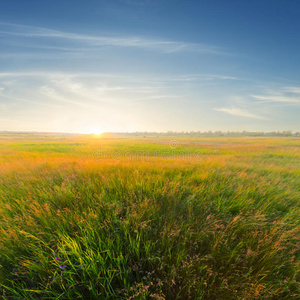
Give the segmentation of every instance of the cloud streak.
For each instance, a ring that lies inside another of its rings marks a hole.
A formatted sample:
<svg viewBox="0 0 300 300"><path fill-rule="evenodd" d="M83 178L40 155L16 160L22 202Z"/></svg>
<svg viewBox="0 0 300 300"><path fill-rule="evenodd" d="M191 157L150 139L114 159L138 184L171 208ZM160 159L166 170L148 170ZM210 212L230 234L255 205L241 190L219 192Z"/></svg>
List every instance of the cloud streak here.
<svg viewBox="0 0 300 300"><path fill-rule="evenodd" d="M103 35L99 36L91 35L86 35L55 30L45 28L0 22L3 28L0 32L0 34L8 36L15 36L31 38L46 38L54 42L58 42L58 40L70 41L79 43L89 47L111 46L118 47L125 47L138 48L146 50L159 51L165 53L173 53L185 51L190 51L204 54L227 55L222 48L204 44L194 43L189 43L181 41L173 41L158 39L154 39L135 36L123 36ZM56 47L58 50L60 47L49 45L49 49ZM66 46L61 48L66 52ZM37 47L41 47L38 44Z"/></svg>
<svg viewBox="0 0 300 300"><path fill-rule="evenodd" d="M252 97L252 98L266 102L277 102L295 104L300 104L300 87L283 87L281 90L271 91L265 94L259 95L255 94L250 96Z"/></svg>
<svg viewBox="0 0 300 300"><path fill-rule="evenodd" d="M284 90L291 93L300 94L300 87L284 87Z"/></svg>
<svg viewBox="0 0 300 300"><path fill-rule="evenodd" d="M173 75L167 74L164 76L138 76L133 73L113 73L79 72L61 72L45 71L41 71L35 70L37 71L6 72L0 72L0 79L19 78L28 78L33 77L49 79L57 78L65 80L67 77L68 79L75 78L86 78L118 80L121 82L126 81L126 86L113 87L113 89L126 89L131 88L127 85L131 82L135 84L139 83L139 86L135 86L135 89L151 90L152 88L157 86L162 85L166 86L173 83L178 84L182 83L183 84L187 82L191 83L206 82L214 81L233 80L239 80L239 78L230 76L214 74L188 74L175 76ZM103 87L103 89L110 89L110 87ZM174 88L171 85L170 88Z"/></svg>
<svg viewBox="0 0 300 300"><path fill-rule="evenodd" d="M22 102L34 105L37 104L46 104L67 106L67 105L96 110L94 109L98 107L105 107L111 105L118 105L121 103L138 102L144 100L165 100L179 97L178 92L170 91L166 85L159 86L151 83L145 78L140 77L136 80L136 76L128 76L120 74L84 73L77 73L33 72L15 72L0 73L0 101L2 97L10 100L14 103L18 102ZM30 99L37 99L35 102Z"/></svg>
<svg viewBox="0 0 300 300"><path fill-rule="evenodd" d="M263 117L256 115L245 110L244 110L237 108L232 107L230 108L214 108L215 111L218 111L226 113L230 115L241 117L251 118L258 119L264 119Z"/></svg>

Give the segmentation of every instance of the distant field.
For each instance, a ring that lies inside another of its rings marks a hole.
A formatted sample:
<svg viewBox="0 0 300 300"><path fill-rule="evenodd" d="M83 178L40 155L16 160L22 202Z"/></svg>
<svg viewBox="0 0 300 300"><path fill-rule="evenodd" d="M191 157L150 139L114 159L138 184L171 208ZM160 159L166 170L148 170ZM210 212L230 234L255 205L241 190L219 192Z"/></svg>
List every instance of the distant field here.
<svg viewBox="0 0 300 300"><path fill-rule="evenodd" d="M0 298L7 299L215 299L300 299L300 137L210 138L149 137L145 138L115 138L81 135L53 135L0 135Z"/></svg>

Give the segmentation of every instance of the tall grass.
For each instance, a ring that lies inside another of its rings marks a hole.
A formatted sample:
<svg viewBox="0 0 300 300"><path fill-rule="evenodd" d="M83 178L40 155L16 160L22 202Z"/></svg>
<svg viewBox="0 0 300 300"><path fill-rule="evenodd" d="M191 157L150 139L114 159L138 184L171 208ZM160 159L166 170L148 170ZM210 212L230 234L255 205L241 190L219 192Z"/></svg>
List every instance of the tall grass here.
<svg viewBox="0 0 300 300"><path fill-rule="evenodd" d="M300 140L293 138L248 139L242 138L182 139L178 148L170 150L168 139L91 139L78 137L63 141L43 141L33 140L17 142L7 139L0 148L0 293L3 299L300 299L300 241L299 210ZM147 156L128 155L128 149L133 153L148 152ZM115 151L119 151L114 160L110 155ZM97 151L107 155L94 157Z"/></svg>

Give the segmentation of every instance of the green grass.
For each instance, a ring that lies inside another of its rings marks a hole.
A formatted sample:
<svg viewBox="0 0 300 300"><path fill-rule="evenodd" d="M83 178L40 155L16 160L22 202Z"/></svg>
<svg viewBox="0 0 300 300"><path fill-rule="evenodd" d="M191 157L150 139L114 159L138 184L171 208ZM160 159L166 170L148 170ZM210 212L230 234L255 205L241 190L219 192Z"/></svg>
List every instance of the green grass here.
<svg viewBox="0 0 300 300"><path fill-rule="evenodd" d="M101 139L76 136L58 142L54 135L46 140L22 140L6 139L0 148L0 296L5 299L209 299L300 299L300 221L299 217L300 181L300 138L201 138L182 138L175 149L170 149L169 142L172 138L134 139Z"/></svg>

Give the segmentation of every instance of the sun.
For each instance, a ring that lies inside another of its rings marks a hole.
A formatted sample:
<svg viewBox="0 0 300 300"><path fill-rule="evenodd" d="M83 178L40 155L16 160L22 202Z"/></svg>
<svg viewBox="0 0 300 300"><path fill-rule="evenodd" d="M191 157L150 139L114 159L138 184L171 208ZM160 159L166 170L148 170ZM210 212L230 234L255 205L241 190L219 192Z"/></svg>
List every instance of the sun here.
<svg viewBox="0 0 300 300"><path fill-rule="evenodd" d="M104 132L99 129L96 129L96 128L92 130L91 131L90 133L92 134L99 135L103 133Z"/></svg>

